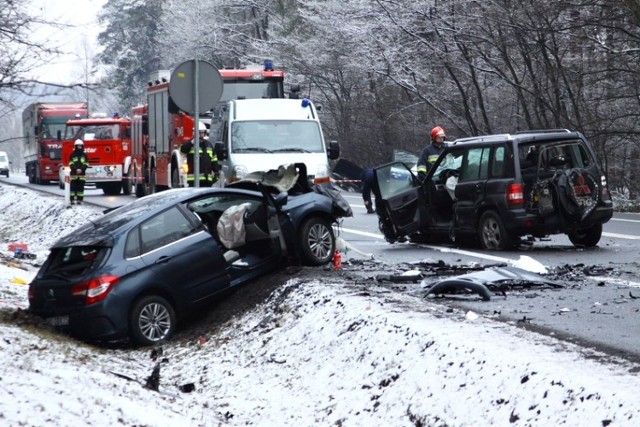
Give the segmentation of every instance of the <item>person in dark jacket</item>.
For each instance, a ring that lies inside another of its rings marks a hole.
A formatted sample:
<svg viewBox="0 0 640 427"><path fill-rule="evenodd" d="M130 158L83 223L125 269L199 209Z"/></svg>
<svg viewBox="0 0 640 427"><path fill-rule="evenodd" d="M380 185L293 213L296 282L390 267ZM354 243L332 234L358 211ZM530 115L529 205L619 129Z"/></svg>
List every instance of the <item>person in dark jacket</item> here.
<svg viewBox="0 0 640 427"><path fill-rule="evenodd" d="M84 144L81 139L77 139L74 144L74 150L71 155L69 164L70 172L70 198L71 204L82 204L84 196L85 176L86 170L89 166L89 164L84 149Z"/></svg>
<svg viewBox="0 0 640 427"><path fill-rule="evenodd" d="M438 126L431 129L431 142L423 150L418 160L417 165L418 178L423 181L431 167L436 161L444 149L444 143L446 136L445 131L442 127Z"/></svg>
<svg viewBox="0 0 640 427"><path fill-rule="evenodd" d="M368 213L375 213L375 210L373 208L371 196L371 187L373 182L374 174L373 169L369 168L363 171L361 176L362 188L362 197L366 208Z"/></svg>
<svg viewBox="0 0 640 427"><path fill-rule="evenodd" d="M193 187L195 183L194 164L194 160L197 156L199 160L199 187L211 187L213 183L217 182L219 174L219 167L218 160L211 143L206 138L206 127L201 121L199 124L199 155L195 156L195 145L193 139L182 144L180 148L181 153L186 154L188 167L187 182L189 187Z"/></svg>

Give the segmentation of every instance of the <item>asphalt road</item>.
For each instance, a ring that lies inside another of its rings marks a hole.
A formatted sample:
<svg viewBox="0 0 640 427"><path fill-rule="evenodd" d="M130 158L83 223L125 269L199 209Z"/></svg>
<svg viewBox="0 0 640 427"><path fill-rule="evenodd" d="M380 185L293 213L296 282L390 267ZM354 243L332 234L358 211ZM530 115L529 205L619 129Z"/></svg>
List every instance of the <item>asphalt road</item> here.
<svg viewBox="0 0 640 427"><path fill-rule="evenodd" d="M488 252L473 248L451 245L424 245L408 243L388 244L377 230L377 216L366 213L359 193L344 194L354 209L354 217L344 220L342 237L361 252L373 254L375 262L365 261L366 257L354 251L347 251L348 256L358 261L352 268L371 282L386 283L375 279L390 274L398 275L413 269L421 270L425 279L418 282L393 283L386 281L387 286L401 291L425 294L428 287L451 276L433 278L433 266L441 264L460 268L459 274L466 274L465 267L511 265L522 257L529 258L545 266L549 272L542 277L552 278L560 287L534 286L510 289L506 292L493 294L490 301L484 301L476 294L437 297L430 300L458 308L474 312L585 346L598 348L606 353L640 361L640 280L637 254L640 244L640 215L616 213L611 221L604 226L603 238L597 248L583 249L574 247L565 235L553 236L544 241L536 241L532 246L506 252Z"/></svg>
<svg viewBox="0 0 640 427"><path fill-rule="evenodd" d="M585 346L598 348L606 353L640 362L640 283L637 256L640 239L640 214L615 214L613 219L605 225L603 237L598 247L589 249L574 248L566 236L554 236L544 241L536 241L533 245L508 252L490 252L452 245L421 245L409 243L388 244L378 230L376 215L366 213L359 193L343 193L353 208L354 216L343 221L339 234L350 247L343 256L342 277L346 280L358 280L385 287L397 292L409 292L424 296L427 289L440 280L486 267L509 266L521 258L544 265L549 272L543 276L554 281L559 287L539 286L514 287L503 292L492 293L490 301L484 301L476 294L459 294L438 296L429 300L455 308L473 312ZM106 207L115 207L134 200L135 196L104 196L101 191L87 188L86 202ZM12 183L63 196L63 192L55 185L43 186L29 185L25 177L14 175L7 180ZM384 279L402 274L410 270L421 273L420 280L389 281ZM444 266L456 271L441 275ZM320 276L325 270L318 270Z"/></svg>

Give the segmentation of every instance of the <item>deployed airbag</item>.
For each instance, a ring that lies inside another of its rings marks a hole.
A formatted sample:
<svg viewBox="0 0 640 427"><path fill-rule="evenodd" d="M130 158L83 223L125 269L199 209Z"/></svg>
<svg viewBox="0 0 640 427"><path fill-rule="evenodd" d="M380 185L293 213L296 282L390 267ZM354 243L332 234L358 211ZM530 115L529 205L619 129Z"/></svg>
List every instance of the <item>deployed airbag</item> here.
<svg viewBox="0 0 640 427"><path fill-rule="evenodd" d="M228 249L236 248L245 244L246 242L246 231L244 221L245 212L252 205L249 203L244 203L239 205L235 205L228 208L223 212L218 222L217 227L218 236L222 244Z"/></svg>

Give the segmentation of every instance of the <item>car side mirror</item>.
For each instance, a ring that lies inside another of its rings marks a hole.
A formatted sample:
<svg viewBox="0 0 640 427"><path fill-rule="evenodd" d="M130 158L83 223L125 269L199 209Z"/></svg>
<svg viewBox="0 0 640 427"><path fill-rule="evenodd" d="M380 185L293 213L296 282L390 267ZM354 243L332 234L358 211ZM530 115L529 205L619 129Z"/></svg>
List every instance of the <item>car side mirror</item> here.
<svg viewBox="0 0 640 427"><path fill-rule="evenodd" d="M301 89L300 85L296 84L292 84L290 87L290 91L289 98L292 99L299 99L299 94L301 90Z"/></svg>
<svg viewBox="0 0 640 427"><path fill-rule="evenodd" d="M226 160L228 157L228 150L225 146L223 142L219 141L216 141L214 145L214 151L219 161L222 160Z"/></svg>
<svg viewBox="0 0 640 427"><path fill-rule="evenodd" d="M57 140L59 141L63 140L62 139L61 131L59 129L56 134Z"/></svg>
<svg viewBox="0 0 640 427"><path fill-rule="evenodd" d="M334 140L329 142L328 153L327 151L327 156L330 160L334 160L339 158L340 152L340 148L338 142Z"/></svg>
<svg viewBox="0 0 640 427"><path fill-rule="evenodd" d="M279 194L275 196L274 201L277 207L280 208L286 204L288 200L288 193L286 192L280 192Z"/></svg>

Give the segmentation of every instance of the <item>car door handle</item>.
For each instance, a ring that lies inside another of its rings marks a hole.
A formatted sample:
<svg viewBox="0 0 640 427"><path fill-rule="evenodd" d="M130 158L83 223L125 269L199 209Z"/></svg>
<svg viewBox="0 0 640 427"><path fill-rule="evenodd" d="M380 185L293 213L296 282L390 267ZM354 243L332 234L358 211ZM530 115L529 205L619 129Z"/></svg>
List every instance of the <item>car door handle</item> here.
<svg viewBox="0 0 640 427"><path fill-rule="evenodd" d="M154 263L155 264L161 264L166 263L172 258L168 256L161 256L161 257L157 259Z"/></svg>
<svg viewBox="0 0 640 427"><path fill-rule="evenodd" d="M478 192L482 190L483 186L483 184L482 183L477 183L475 186L477 192L478 190Z"/></svg>

